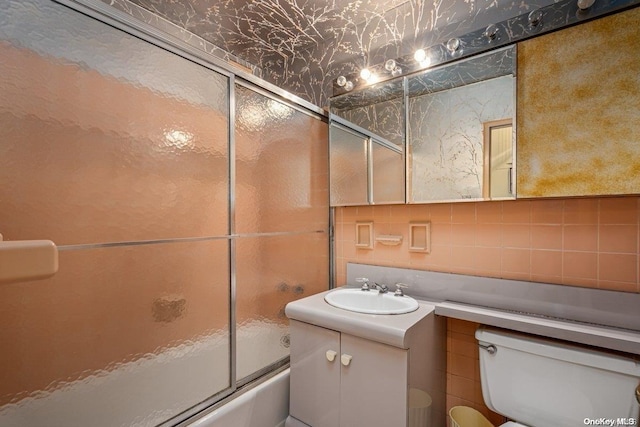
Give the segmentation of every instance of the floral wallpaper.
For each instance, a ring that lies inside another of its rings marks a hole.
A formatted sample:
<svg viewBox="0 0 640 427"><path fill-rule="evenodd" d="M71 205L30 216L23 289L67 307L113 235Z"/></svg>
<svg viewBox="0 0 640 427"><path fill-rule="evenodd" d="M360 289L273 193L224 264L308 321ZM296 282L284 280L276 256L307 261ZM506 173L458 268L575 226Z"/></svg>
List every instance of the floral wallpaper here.
<svg viewBox="0 0 640 427"><path fill-rule="evenodd" d="M143 14L133 6L139 6L198 36L239 60L244 65L268 81L323 108L328 104L332 82L338 75L356 72L361 67L380 63L387 59L406 55L421 47L425 47L546 5L552 4L554 0L492 0L488 1L468 0L328 0L264 0L257 2L230 0L130 0L102 0L134 15Z"/></svg>

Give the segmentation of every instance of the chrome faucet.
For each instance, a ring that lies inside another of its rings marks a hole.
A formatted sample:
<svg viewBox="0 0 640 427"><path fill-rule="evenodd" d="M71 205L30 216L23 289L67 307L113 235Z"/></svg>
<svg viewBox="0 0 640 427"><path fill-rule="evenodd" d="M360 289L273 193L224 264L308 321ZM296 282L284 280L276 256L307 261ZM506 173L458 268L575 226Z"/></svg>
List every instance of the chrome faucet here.
<svg viewBox="0 0 640 427"><path fill-rule="evenodd" d="M359 283L362 283L361 288L362 291L368 291L372 289L378 289L379 293L383 294L388 292L388 288L385 284L381 285L375 282L371 284L369 283L369 279L367 278L356 278L355 281Z"/></svg>
<svg viewBox="0 0 640 427"><path fill-rule="evenodd" d="M362 283L361 288L362 291L368 291L370 290L369 279L367 278L361 277L363 278L356 278L355 281L359 283Z"/></svg>
<svg viewBox="0 0 640 427"><path fill-rule="evenodd" d="M394 296L400 297L404 296L404 293L403 288L408 288L409 286L405 284L401 283L395 283L396 289L394 293Z"/></svg>
<svg viewBox="0 0 640 427"><path fill-rule="evenodd" d="M373 289L377 288L380 294L383 294L388 292L388 286L383 284L381 285L379 284L374 282L372 286Z"/></svg>

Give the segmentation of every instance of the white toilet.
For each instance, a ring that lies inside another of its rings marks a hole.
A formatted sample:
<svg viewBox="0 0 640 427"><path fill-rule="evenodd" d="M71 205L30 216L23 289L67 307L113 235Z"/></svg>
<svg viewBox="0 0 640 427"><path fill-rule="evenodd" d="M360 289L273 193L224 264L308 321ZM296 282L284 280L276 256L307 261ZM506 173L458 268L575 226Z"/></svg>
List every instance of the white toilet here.
<svg viewBox="0 0 640 427"><path fill-rule="evenodd" d="M640 361L614 354L570 344L517 333L485 328L480 328L475 334L480 346L480 370L483 396L486 404L492 410L513 420L502 425L512 427L573 427L587 425L638 426L640 407ZM605 424L603 420L613 420L613 424Z"/></svg>

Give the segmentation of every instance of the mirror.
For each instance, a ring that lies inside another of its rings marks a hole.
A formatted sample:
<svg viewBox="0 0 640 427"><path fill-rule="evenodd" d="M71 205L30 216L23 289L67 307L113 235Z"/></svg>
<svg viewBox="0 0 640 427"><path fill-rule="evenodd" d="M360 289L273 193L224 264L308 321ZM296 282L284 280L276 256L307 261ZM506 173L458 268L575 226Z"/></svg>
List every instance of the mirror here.
<svg viewBox="0 0 640 427"><path fill-rule="evenodd" d="M371 204L405 204L405 149L404 102L403 79L397 79L368 87L363 90L350 93L332 99L330 105L330 182L331 206L341 206Z"/></svg>
<svg viewBox="0 0 640 427"><path fill-rule="evenodd" d="M416 203L515 198L514 178L515 132L515 72L516 50L514 45L508 47L382 83L332 98L330 104L330 173L332 206L403 203Z"/></svg>
<svg viewBox="0 0 640 427"><path fill-rule="evenodd" d="M514 180L515 106L515 45L507 48L477 56L425 71L408 77L408 115L407 149L409 158L408 178L409 182L409 203L415 203L515 198Z"/></svg>

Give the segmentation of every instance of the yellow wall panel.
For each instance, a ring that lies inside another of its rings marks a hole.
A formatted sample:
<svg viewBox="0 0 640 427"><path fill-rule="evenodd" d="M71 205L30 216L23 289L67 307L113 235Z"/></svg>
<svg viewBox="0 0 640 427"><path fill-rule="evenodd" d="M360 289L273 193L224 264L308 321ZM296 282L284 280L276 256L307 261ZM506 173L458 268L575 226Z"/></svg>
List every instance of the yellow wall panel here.
<svg viewBox="0 0 640 427"><path fill-rule="evenodd" d="M640 193L640 50L640 7L631 10L526 41L518 44L517 109L517 197L552 197Z"/></svg>

